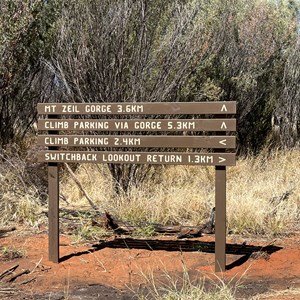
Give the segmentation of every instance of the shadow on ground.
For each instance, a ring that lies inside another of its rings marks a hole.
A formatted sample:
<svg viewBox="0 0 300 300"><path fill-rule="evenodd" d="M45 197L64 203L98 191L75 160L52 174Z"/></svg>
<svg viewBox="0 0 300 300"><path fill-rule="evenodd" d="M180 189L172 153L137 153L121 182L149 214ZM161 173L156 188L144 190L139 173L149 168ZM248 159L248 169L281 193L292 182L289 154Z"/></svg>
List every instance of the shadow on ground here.
<svg viewBox="0 0 300 300"><path fill-rule="evenodd" d="M195 252L197 251L207 253L215 253L215 242L204 242L192 240L166 240L121 238L117 238L112 241L104 241L92 246L93 248L80 252L67 255L60 258L60 262L65 261L75 256L79 256L106 248L123 249L141 249L154 251L158 250L188 252ZM225 267L228 270L241 265L247 261L254 253L264 253L269 255L283 248L274 245L262 246L257 246L241 244L226 244L226 254L244 255Z"/></svg>

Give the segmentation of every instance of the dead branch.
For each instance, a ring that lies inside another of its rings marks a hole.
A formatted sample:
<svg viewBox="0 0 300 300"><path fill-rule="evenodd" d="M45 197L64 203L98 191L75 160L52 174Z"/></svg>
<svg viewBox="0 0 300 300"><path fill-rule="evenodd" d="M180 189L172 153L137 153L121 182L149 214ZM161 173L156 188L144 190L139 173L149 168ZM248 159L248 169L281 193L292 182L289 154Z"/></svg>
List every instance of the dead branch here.
<svg viewBox="0 0 300 300"><path fill-rule="evenodd" d="M36 280L36 277L33 277L33 278L26 280L23 281L18 284L20 285L24 285Z"/></svg>
<svg viewBox="0 0 300 300"><path fill-rule="evenodd" d="M0 235L4 234L5 233L11 232L16 230L16 227L11 227L7 228L0 228Z"/></svg>
<svg viewBox="0 0 300 300"><path fill-rule="evenodd" d="M0 292L0 294L11 294L9 295L16 294L18 292L15 288L7 287L1 287Z"/></svg>
<svg viewBox="0 0 300 300"><path fill-rule="evenodd" d="M102 228L104 228L113 230L115 233L120 234L129 234L133 232L134 232L135 228L132 226L124 222L114 220L112 216L107 212L106 212L97 220L93 219L92 222L92 226L104 227Z"/></svg>
<svg viewBox="0 0 300 300"><path fill-rule="evenodd" d="M81 217L80 216L81 211L73 209L61 208L60 207L60 212L64 214L65 215L69 215L75 218Z"/></svg>
<svg viewBox="0 0 300 300"><path fill-rule="evenodd" d="M31 273L30 272L30 270L28 269L26 269L14 275L6 281L8 282L12 282L14 281L19 277L23 275Z"/></svg>
<svg viewBox="0 0 300 300"><path fill-rule="evenodd" d="M14 272L19 266L20 265L16 265L12 267L11 267L8 269L4 271L0 274L0 280Z"/></svg>
<svg viewBox="0 0 300 300"><path fill-rule="evenodd" d="M213 225L214 218L211 217L209 222L202 225L196 226L171 225L151 224L155 233L164 234L175 235L179 238L185 238L198 237L204 234L210 234L214 233L214 223ZM97 220L93 219L92 221L92 225L102 227L113 230L116 234L131 234L135 232L140 226L136 226L132 225L127 222L115 220L107 211L103 216ZM213 208L212 214L214 214L214 210Z"/></svg>
<svg viewBox="0 0 300 300"><path fill-rule="evenodd" d="M61 192L59 196L60 198L61 199L66 202L66 204L70 205L68 204L70 204L67 200L66 196L63 194Z"/></svg>
<svg viewBox="0 0 300 300"><path fill-rule="evenodd" d="M37 262L35 266L30 272L30 274L32 274L40 264L43 258L42 256L41 259Z"/></svg>
<svg viewBox="0 0 300 300"><path fill-rule="evenodd" d="M89 203L95 211L99 211L98 207L96 206L91 198L87 193L83 187L81 183L69 166L67 163L64 163L67 169L74 181L77 185L80 190L84 195L88 201Z"/></svg>

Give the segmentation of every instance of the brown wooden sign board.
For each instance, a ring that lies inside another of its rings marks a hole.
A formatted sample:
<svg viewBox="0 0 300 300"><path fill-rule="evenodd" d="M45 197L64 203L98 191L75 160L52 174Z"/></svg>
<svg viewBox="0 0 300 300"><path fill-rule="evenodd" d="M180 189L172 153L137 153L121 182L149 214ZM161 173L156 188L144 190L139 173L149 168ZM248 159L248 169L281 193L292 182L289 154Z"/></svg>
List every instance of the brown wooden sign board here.
<svg viewBox="0 0 300 300"><path fill-rule="evenodd" d="M37 108L38 114L55 115L77 115L75 114L84 115L154 115L161 114L169 115L192 114L236 114L236 102L232 101L227 101L225 102L175 102L147 103L64 103L56 103L38 104Z"/></svg>
<svg viewBox="0 0 300 300"><path fill-rule="evenodd" d="M216 212L215 225L215 272L226 270L226 166L234 166L236 162L236 157L234 153L225 153L225 149L234 149L236 144L236 137L223 134L236 131L236 120L227 117L236 113L236 101L227 101L225 102L200 102L186 103L182 102L144 103L58 103L38 104L38 115L48 115L48 119L42 119L38 121L38 129L48 131L48 135L42 135L38 137L38 145L48 146L48 150L38 152L38 161L48 162L49 209L49 260L59 263L59 163L65 162L86 163L149 164L215 166L216 179L215 184L215 208ZM128 148L204 148L220 149L218 153L175 152L160 152L110 151L117 147ZM219 118L201 119L197 118L189 119L145 119L111 119L110 116L117 115L208 115L219 115ZM60 151L58 146L69 147L96 147L103 148L107 151ZM69 119L61 118L60 115L104 115L105 119ZM173 136L169 135L133 135L129 132L171 132L182 133ZM218 132L213 136L191 136L186 133L195 132L212 132ZM101 135L65 135L73 131L84 132L101 132ZM114 135L102 135L108 132L114 132ZM121 135L126 131L130 135Z"/></svg>
<svg viewBox="0 0 300 300"><path fill-rule="evenodd" d="M79 146L100 147L104 148L111 147L120 147L135 148L139 147L144 148L149 148L153 147L160 148L221 148L234 149L236 146L236 136L140 136L136 135L132 136L124 135L111 136L103 135L40 135L38 138L38 145L45 146L65 146L63 147L72 146Z"/></svg>
<svg viewBox="0 0 300 300"><path fill-rule="evenodd" d="M71 163L69 162L82 163L105 163L128 164L152 164L175 165L223 166L235 166L235 153L192 153L170 152L132 152L110 151L42 151L38 153L38 162L64 162Z"/></svg>
<svg viewBox="0 0 300 300"><path fill-rule="evenodd" d="M157 132L162 132L166 131L171 132L184 132L189 131L193 132L198 131L221 131L223 132L236 131L236 119L188 119L168 120L164 119L126 120L117 120L101 119L97 120L89 119L82 120L78 119L77 120L71 119L40 119L38 122L38 130L55 130L88 131L109 131L107 132L115 131L126 132L130 131L134 132L138 131Z"/></svg>

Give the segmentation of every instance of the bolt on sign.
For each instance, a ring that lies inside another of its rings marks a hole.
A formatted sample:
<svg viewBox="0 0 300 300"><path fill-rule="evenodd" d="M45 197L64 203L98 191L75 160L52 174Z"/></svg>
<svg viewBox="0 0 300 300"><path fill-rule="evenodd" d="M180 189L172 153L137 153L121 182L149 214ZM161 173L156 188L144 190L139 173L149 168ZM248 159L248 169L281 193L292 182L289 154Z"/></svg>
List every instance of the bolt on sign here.
<svg viewBox="0 0 300 300"><path fill-rule="evenodd" d="M59 178L58 167L61 162L90 163L178 165L215 166L216 175L215 184L216 217L215 222L215 271L225 271L226 261L226 166L234 166L236 162L235 148L236 144L236 138L232 133L236 132L236 119L231 117L236 114L236 101L227 101L225 102L174 102L152 103L79 103L39 103L37 107L38 113L41 117L38 121L38 129L45 133L38 136L38 145L47 147L47 150L39 151L38 156L38 161L48 163L49 207L49 260L59 263ZM101 150L77 151L75 147L94 147ZM165 151L150 152L148 148L163 149ZM180 114L191 117L183 119L179 118ZM209 149L213 151L202 152L198 149ZM93 119L84 119L85 116L93 116ZM156 118L156 116L168 116L168 118ZM71 118L75 116L81 116L81 118ZM213 135L207 135L210 131ZM65 149L72 147L70 151ZM94 115L99 116L97 120Z"/></svg>

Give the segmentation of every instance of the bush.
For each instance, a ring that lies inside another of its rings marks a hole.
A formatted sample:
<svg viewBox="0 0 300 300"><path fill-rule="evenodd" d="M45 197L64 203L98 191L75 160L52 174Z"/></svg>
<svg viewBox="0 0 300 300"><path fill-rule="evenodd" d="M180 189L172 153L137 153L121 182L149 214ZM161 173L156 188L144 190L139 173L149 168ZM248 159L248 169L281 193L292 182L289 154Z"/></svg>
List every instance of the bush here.
<svg viewBox="0 0 300 300"><path fill-rule="evenodd" d="M19 149L12 147L8 151L0 150L0 226L16 224L22 224L34 226L41 221L39 214L41 211L42 205L47 196L45 182L45 175L40 165L38 168L28 161L28 158L22 157L18 155Z"/></svg>
<svg viewBox="0 0 300 300"><path fill-rule="evenodd" d="M24 139L26 133L36 119L36 104L46 98L48 98L49 87L52 82L45 78L45 71L43 67L42 59L47 57L49 53L53 29L53 24L57 7L57 1L50 1L49 5L45 1L13 0L2 0L0 4L0 146L4 146L10 143L17 142Z"/></svg>

